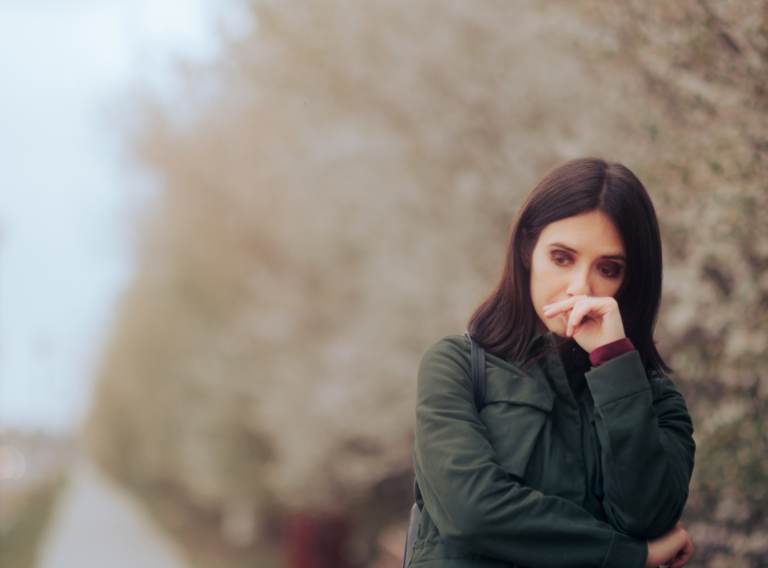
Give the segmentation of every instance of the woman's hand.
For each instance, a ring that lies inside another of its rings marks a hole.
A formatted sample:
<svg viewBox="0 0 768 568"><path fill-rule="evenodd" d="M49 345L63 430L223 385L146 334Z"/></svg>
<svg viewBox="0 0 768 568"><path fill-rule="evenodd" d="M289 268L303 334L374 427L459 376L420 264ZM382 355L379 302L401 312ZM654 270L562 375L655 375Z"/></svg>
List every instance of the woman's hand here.
<svg viewBox="0 0 768 568"><path fill-rule="evenodd" d="M662 536L648 541L648 555L643 568L657 568L660 566L665 565L671 568L681 568L687 563L693 552L693 547L691 537L683 528L682 524L679 521L674 528Z"/></svg>
<svg viewBox="0 0 768 568"><path fill-rule="evenodd" d="M573 337L584 350L590 353L596 348L626 337L617 302L613 297L573 296L573 297L544 307L544 315L548 318L552 318L562 314L567 317L566 337Z"/></svg>

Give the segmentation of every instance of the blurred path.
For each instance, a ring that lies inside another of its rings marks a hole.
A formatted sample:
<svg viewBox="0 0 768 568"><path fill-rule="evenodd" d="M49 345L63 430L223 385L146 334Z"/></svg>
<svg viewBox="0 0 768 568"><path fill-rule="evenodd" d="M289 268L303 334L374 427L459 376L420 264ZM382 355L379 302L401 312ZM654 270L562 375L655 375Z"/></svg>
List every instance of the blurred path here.
<svg viewBox="0 0 768 568"><path fill-rule="evenodd" d="M85 461L73 469L67 489L53 515L47 536L43 542L37 568L188 568L187 564L170 541L156 529L150 519L140 506L89 463Z"/></svg>

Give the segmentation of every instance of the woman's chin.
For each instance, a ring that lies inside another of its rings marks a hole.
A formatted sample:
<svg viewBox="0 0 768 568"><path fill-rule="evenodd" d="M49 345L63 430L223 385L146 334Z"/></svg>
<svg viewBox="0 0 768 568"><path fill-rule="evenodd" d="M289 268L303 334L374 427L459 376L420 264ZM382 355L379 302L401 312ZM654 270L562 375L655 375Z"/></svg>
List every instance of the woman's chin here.
<svg viewBox="0 0 768 568"><path fill-rule="evenodd" d="M545 325L544 321L540 321L540 331L543 333L551 332L561 338L566 338L567 320L564 316L560 315L548 320Z"/></svg>

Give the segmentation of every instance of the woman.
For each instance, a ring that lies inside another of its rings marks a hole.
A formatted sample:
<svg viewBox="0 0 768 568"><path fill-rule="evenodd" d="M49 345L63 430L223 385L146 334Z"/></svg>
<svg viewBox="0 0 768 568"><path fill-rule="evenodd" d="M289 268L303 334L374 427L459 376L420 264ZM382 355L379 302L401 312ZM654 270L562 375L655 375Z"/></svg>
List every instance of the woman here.
<svg viewBox="0 0 768 568"><path fill-rule="evenodd" d="M480 413L473 400L470 366L470 341L464 336L445 336L426 350L419 369L414 456L416 475L416 500L423 512L410 566L426 568L507 567L514 564L531 568L631 568L685 565L693 550L691 540L678 522L687 498L695 448L692 424L684 400L665 373L670 371L655 347L653 334L661 297L662 260L659 230L653 206L641 182L626 167L597 158L576 159L552 170L539 182L523 205L511 232L503 272L496 287L477 309L469 322L469 333L486 351L486 397Z"/></svg>

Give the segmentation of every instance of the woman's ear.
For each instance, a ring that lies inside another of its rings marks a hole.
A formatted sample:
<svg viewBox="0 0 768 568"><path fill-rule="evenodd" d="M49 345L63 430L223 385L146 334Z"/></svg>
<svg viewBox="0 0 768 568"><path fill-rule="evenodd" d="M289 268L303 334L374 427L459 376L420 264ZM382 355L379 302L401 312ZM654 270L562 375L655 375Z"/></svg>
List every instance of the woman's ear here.
<svg viewBox="0 0 768 568"><path fill-rule="evenodd" d="M532 249L527 251L522 246L519 252L522 264L525 269L530 273L531 269L531 259Z"/></svg>
<svg viewBox="0 0 768 568"><path fill-rule="evenodd" d="M540 232L538 233L534 233L536 238L532 238L534 235L528 234L524 230L519 241L519 247L517 251L520 257L522 265L530 275L531 269L533 252L536 246Z"/></svg>

